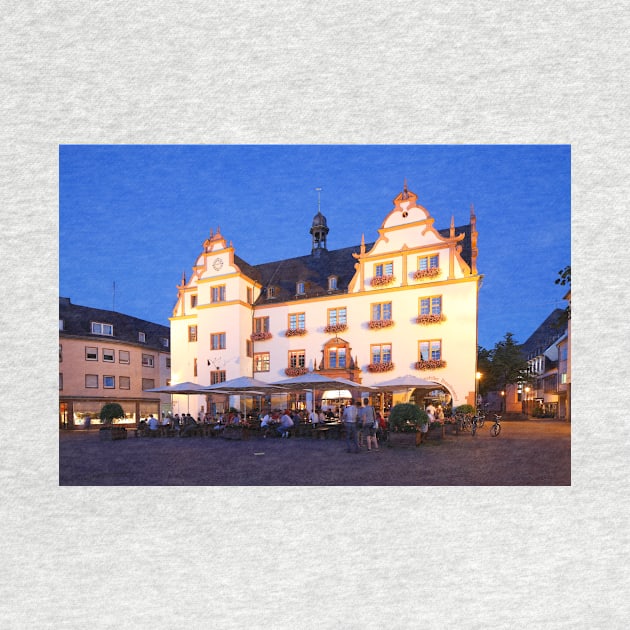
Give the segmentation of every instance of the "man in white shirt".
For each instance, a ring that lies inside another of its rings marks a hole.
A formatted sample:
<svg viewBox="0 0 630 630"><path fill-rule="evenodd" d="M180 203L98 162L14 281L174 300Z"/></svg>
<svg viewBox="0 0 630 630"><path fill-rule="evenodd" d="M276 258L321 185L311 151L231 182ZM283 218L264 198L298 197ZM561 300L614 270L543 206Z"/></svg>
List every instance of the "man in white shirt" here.
<svg viewBox="0 0 630 630"><path fill-rule="evenodd" d="M350 447L352 446L355 453L359 453L359 448L357 430L357 424L358 410L351 400L344 410L342 417L344 423L346 434L346 448L348 453L353 452Z"/></svg>

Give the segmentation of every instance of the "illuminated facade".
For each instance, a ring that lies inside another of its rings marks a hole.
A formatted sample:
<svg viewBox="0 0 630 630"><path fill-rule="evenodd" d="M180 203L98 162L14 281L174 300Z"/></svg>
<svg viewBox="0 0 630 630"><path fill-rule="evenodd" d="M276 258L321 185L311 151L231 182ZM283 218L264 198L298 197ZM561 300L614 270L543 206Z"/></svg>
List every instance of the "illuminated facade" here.
<svg viewBox="0 0 630 630"><path fill-rule="evenodd" d="M127 418L120 424L134 424L142 417L146 417L151 413L157 417L161 411L169 408L170 396L144 392L144 390L166 385L170 378L170 331L167 327L115 312L72 304L69 298L60 297L59 302L59 413L61 428L82 428L89 413L92 426L100 424L99 414L101 407L108 402L118 402L124 409Z"/></svg>
<svg viewBox="0 0 630 630"><path fill-rule="evenodd" d="M434 228L434 219L405 185L378 230L378 239L368 244L362 236L358 246L328 251L326 241L329 230L326 218L318 211L310 228L312 244L310 255L253 265L242 260L217 228L205 241L188 280L183 276L171 320L173 382L191 381L206 385L246 375L272 383L311 370L327 376L339 376L369 385L410 373L438 384L455 406L474 402L477 336L477 297L482 277L477 270L477 237L475 212L471 209L469 225L439 229Z"/></svg>

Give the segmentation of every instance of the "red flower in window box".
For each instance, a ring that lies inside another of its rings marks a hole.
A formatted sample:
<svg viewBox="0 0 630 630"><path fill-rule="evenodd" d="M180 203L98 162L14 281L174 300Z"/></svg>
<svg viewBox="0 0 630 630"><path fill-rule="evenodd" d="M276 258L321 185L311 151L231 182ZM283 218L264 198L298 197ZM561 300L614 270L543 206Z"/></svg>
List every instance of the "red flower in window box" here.
<svg viewBox="0 0 630 630"><path fill-rule="evenodd" d="M393 370L395 366L392 362L384 362L382 363L374 363L368 364L367 368L369 372L384 372Z"/></svg>
<svg viewBox="0 0 630 630"><path fill-rule="evenodd" d="M324 328L324 332L329 333L338 333L347 330L347 324L343 323L344 324L337 324L329 325Z"/></svg>
<svg viewBox="0 0 630 630"><path fill-rule="evenodd" d="M417 324L426 325L437 323L439 323L446 320L444 314L427 314L419 315L416 320Z"/></svg>
<svg viewBox="0 0 630 630"><path fill-rule="evenodd" d="M372 278L370 284L374 287L379 286L383 286L391 283L395 281L395 277L389 273L388 275L376 276Z"/></svg>
<svg viewBox="0 0 630 630"><path fill-rule="evenodd" d="M434 267L415 271L412 277L417 280L427 278L431 278L435 277L440 274L440 267Z"/></svg>
<svg viewBox="0 0 630 630"><path fill-rule="evenodd" d="M250 337L252 341L257 341L266 340L272 338L272 334L270 332L264 331L266 332L256 332L252 333Z"/></svg>
<svg viewBox="0 0 630 630"><path fill-rule="evenodd" d="M303 328L297 328L295 329L287 329L286 333L284 334L288 337L295 336L301 336L307 334L307 330Z"/></svg>
<svg viewBox="0 0 630 630"><path fill-rule="evenodd" d="M307 373L308 369L305 367L289 367L284 370L286 375L290 377L294 377L302 375Z"/></svg>
<svg viewBox="0 0 630 630"><path fill-rule="evenodd" d="M394 321L390 319L388 320L370 320L368 323L368 327L371 329L378 329L388 327L394 325Z"/></svg>
<svg viewBox="0 0 630 630"><path fill-rule="evenodd" d="M422 360L415 363L415 369L421 370L425 370L436 369L446 367L446 361L442 360Z"/></svg>

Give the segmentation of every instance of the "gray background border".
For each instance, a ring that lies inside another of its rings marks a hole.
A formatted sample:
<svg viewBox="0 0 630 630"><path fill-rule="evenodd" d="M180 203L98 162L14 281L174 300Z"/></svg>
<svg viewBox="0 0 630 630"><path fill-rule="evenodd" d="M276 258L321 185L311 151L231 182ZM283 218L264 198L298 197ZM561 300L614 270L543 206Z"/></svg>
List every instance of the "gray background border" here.
<svg viewBox="0 0 630 630"><path fill-rule="evenodd" d="M625 245L628 181L628 13L624 3L556 2L505 3L295 2L84 3L43 1L5 4L0 34L2 137L2 277L6 300L0 316L2 404L0 625L5 628L162 627L469 627L623 628L628 617L627 427L620 411L627 372L628 249ZM59 488L57 482L57 150L60 143L567 143L573 146L573 483L571 488L402 488L398 489L264 488Z"/></svg>

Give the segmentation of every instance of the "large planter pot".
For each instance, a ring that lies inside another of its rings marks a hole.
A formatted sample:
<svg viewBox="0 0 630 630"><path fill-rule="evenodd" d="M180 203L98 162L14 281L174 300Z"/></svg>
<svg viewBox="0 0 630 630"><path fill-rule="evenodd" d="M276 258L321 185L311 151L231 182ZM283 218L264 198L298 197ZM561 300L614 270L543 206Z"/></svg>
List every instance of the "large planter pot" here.
<svg viewBox="0 0 630 630"><path fill-rule="evenodd" d="M125 427L102 427L99 431L99 436L101 440L108 440L127 439L127 431Z"/></svg>
<svg viewBox="0 0 630 630"><path fill-rule="evenodd" d="M395 448L416 448L416 432L397 432L389 431L387 439L387 446Z"/></svg>

